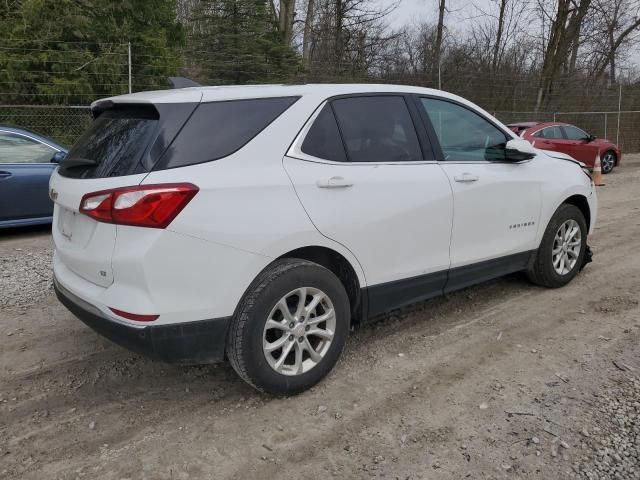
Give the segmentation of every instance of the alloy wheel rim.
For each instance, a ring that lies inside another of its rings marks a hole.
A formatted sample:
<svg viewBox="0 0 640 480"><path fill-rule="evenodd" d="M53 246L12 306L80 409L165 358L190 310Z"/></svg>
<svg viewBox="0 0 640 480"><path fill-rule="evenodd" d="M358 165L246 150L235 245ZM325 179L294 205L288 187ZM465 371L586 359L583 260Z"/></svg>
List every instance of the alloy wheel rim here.
<svg viewBox="0 0 640 480"><path fill-rule="evenodd" d="M336 322L335 310L330 298L321 290L311 287L302 287L291 291L282 297L272 309L267 319L263 332L263 352L268 363L272 369L281 374L291 376L300 375L309 371L321 362L326 355L332 343L335 334Z"/></svg>
<svg viewBox="0 0 640 480"><path fill-rule="evenodd" d="M558 229L554 238L552 253L552 257L553 267L556 273L563 276L571 272L575 267L579 257L582 244L581 239L582 232L578 223L575 220L571 219L564 222Z"/></svg>
<svg viewBox="0 0 640 480"><path fill-rule="evenodd" d="M614 158L612 153L608 153L603 157L602 162L602 166L603 170L607 172L611 170L613 167L614 162Z"/></svg>

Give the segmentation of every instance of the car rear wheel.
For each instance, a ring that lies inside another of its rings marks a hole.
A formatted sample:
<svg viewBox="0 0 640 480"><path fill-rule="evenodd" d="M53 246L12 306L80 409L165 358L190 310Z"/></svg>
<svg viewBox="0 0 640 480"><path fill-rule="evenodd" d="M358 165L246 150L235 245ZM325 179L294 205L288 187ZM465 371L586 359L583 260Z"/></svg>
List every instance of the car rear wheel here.
<svg viewBox="0 0 640 480"><path fill-rule="evenodd" d="M527 271L528 278L536 284L552 288L556 288L566 285L577 275L583 263L586 250L586 242L588 230L584 216L577 206L563 203L555 212L546 229L540 246L531 265Z"/></svg>
<svg viewBox="0 0 640 480"><path fill-rule="evenodd" d="M610 150L605 152L601 159L601 165L602 173L605 174L611 173L614 168L616 163L616 153Z"/></svg>
<svg viewBox="0 0 640 480"><path fill-rule="evenodd" d="M305 390L316 384L333 368L339 357L347 337L350 319L350 309L348 297L340 280L329 270L312 262L296 259L283 259L275 262L259 275L247 291L232 320L227 345L227 354L231 364L241 378L258 390L277 395L291 395Z"/></svg>

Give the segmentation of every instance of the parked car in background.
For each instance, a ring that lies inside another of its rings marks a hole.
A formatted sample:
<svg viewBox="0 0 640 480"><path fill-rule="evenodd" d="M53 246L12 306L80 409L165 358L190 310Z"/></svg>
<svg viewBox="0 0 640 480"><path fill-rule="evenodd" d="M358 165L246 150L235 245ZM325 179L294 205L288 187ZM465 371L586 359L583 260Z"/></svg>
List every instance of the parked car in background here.
<svg viewBox="0 0 640 480"><path fill-rule="evenodd" d="M513 132L532 143L536 148L561 152L569 155L575 159L581 161L589 168L593 168L596 156L600 154L602 173L609 173L620 164L621 152L619 146L608 140L598 138L573 125L555 122L522 122L507 125Z"/></svg>
<svg viewBox="0 0 640 480"><path fill-rule="evenodd" d="M67 152L66 148L52 140L28 130L14 126L0 125L0 228L44 224L52 222L53 204L49 197L48 185L50 177L58 162L64 158Z"/></svg>
<svg viewBox="0 0 640 480"><path fill-rule="evenodd" d="M94 121L51 177L50 188L55 201L53 229L54 287L60 301L91 328L128 348L174 363L207 363L227 359L242 378L257 389L277 394L293 394L311 387L330 371L339 357L352 323L368 321L389 310L514 272L526 271L533 283L557 288L571 281L590 257L586 238L596 222L597 198L590 178L575 160L555 158L533 147L477 106L453 94L418 87L352 84L192 88L125 95L93 103Z"/></svg>

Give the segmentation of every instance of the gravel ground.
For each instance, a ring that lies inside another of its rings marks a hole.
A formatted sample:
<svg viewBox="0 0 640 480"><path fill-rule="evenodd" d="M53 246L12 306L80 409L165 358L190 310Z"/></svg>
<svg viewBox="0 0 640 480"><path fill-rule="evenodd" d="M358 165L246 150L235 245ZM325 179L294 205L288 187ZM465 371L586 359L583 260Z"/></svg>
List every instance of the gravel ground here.
<svg viewBox="0 0 640 480"><path fill-rule="evenodd" d="M60 305L50 291L49 272L50 239L46 231L0 232L0 476L1 480L150 479L154 480L299 478L382 479L639 479L640 325L640 157L626 156L622 167L606 177L607 186L599 189L600 207L597 230L588 240L595 252L594 260L570 285L558 290L535 288L517 274L412 306L352 333L337 368L320 385L294 398L278 399L260 395L241 381L228 365L185 368L154 362L126 351L92 332Z"/></svg>
<svg viewBox="0 0 640 480"><path fill-rule="evenodd" d="M586 426L581 433L584 437L591 450L591 454L583 458L581 463L574 465L574 471L580 472L583 477L592 480L617 479L640 479L640 380L635 374L616 379L615 386L598 396L596 407L593 411L591 421L594 425L590 433ZM627 372L632 367L616 362L615 367Z"/></svg>
<svg viewBox="0 0 640 480"><path fill-rule="evenodd" d="M51 272L51 249L47 248L31 251L17 247L0 257L0 310L17 310L23 312L30 306L35 304L43 298L51 293L53 286Z"/></svg>

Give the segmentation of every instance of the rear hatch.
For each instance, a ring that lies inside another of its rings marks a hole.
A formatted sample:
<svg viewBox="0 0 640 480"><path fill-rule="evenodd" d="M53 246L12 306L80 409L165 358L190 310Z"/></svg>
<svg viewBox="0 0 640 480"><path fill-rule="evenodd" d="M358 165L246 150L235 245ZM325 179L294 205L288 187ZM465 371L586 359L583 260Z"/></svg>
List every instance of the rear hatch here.
<svg viewBox="0 0 640 480"><path fill-rule="evenodd" d="M161 105L116 103L108 102L94 104L95 119L91 126L76 143L50 180L50 191L54 204L54 216L52 229L56 260L80 277L101 287L107 287L114 282L111 261L117 234L116 225L97 221L79 212L82 200L85 195L99 191L140 184L175 136L197 105L197 102L166 104Z"/></svg>

